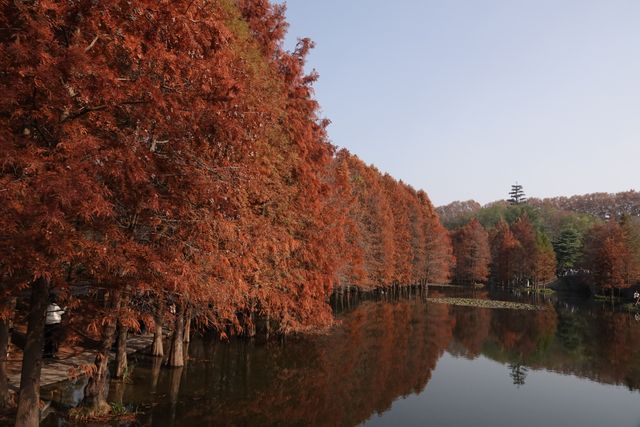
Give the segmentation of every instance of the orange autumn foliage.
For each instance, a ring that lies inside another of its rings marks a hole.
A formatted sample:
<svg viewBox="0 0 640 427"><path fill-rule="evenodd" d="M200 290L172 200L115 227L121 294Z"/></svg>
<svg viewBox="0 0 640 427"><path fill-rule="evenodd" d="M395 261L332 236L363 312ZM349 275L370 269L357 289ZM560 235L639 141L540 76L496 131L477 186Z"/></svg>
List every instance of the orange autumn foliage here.
<svg viewBox="0 0 640 427"><path fill-rule="evenodd" d="M281 47L285 31L284 7L265 0L222 1L215 4L179 1L168 4L145 1L134 4L46 1L35 3L2 3L0 45L3 96L0 101L2 150L0 225L4 231L0 267L3 290L9 296L28 286L34 278L45 277L84 315L93 331L105 315L135 317L131 312L112 313L96 298L82 305L78 290L89 284L90 296L114 291L191 306L200 324L235 333L243 332L252 313L269 318L281 333L318 327L332 322L327 299L336 283L369 287L448 280L452 257L450 241L428 197L344 152L334 153L311 88L318 75L304 73L305 58L314 43L304 38L292 53ZM135 312L145 317L153 314L153 304L136 303Z"/></svg>
<svg viewBox="0 0 640 427"><path fill-rule="evenodd" d="M466 284L481 283L485 282L488 278L489 274L489 265L491 261L491 255L489 243L489 235L477 219L474 219L467 224L454 232L452 237L454 254L456 259L455 272L454 279L456 283Z"/></svg>
<svg viewBox="0 0 640 427"><path fill-rule="evenodd" d="M341 286L353 285L366 289L382 286L419 284L429 282L448 282L453 259L450 239L426 194L379 172L374 166L368 166L344 149L337 153L332 170L341 195L338 199L345 218L342 240L338 279Z"/></svg>

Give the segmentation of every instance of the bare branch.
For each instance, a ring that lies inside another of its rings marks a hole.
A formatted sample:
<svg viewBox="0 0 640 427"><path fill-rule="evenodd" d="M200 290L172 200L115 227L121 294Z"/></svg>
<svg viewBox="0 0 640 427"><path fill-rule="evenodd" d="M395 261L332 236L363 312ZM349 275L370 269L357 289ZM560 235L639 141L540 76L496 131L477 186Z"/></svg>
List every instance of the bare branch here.
<svg viewBox="0 0 640 427"><path fill-rule="evenodd" d="M95 44L99 38L99 35L96 35L96 36L90 44L90 45L85 48L84 52L88 52Z"/></svg>
<svg viewBox="0 0 640 427"><path fill-rule="evenodd" d="M93 107L87 106L82 107L77 111L73 113L67 115L63 114L61 118L60 123L64 123L65 122L82 116L90 112L103 110L107 108L107 105L101 105Z"/></svg>

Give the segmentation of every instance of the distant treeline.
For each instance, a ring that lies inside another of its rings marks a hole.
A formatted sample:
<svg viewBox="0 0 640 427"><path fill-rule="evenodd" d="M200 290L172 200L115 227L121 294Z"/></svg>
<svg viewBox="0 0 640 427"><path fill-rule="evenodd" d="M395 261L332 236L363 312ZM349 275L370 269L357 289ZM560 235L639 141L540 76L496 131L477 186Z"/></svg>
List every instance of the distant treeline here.
<svg viewBox="0 0 640 427"><path fill-rule="evenodd" d="M540 199L534 198L529 198L529 204L540 207L551 207L555 209L587 214L604 219L614 218L619 219L626 215L633 216L640 216L640 193L633 190L625 192L613 193L595 193L565 197L557 197Z"/></svg>
<svg viewBox="0 0 640 427"><path fill-rule="evenodd" d="M576 195L568 197L536 198L528 198L528 204L543 209L550 209L585 214L603 219L615 218L619 219L626 215L631 216L640 216L640 192L631 190L626 192L612 193L593 193L582 195ZM455 226L456 222L481 210L483 206L474 200L455 201L447 205L438 207L437 211L443 223L448 227ZM495 204L499 205L505 202L499 201L487 204L485 209Z"/></svg>
<svg viewBox="0 0 640 427"><path fill-rule="evenodd" d="M437 208L444 225L456 235L464 230L482 227L488 230L491 252L491 275L497 283L535 284L538 280L550 280L557 274L561 276L578 276L603 292L609 292L640 282L640 217L635 212L631 201L639 193L633 192L614 194L608 198L592 195L543 200L531 199L526 204L514 205L504 201L491 203L483 207L475 201L456 202ZM559 208L553 205L576 206L576 211ZM524 275L518 270L523 268L530 273ZM606 205L605 200L611 201L612 205ZM586 213L591 208L593 213Z"/></svg>

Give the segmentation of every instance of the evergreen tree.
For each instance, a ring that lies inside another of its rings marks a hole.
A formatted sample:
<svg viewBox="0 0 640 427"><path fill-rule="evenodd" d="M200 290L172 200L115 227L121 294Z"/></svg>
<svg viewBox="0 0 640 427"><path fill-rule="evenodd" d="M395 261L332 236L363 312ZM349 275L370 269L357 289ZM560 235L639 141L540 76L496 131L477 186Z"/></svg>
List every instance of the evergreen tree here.
<svg viewBox="0 0 640 427"><path fill-rule="evenodd" d="M509 193L510 197L511 198L507 200L513 205L519 205L525 203L526 201L525 193L524 193L522 184L521 186L516 182L517 183L511 186L511 190Z"/></svg>
<svg viewBox="0 0 640 427"><path fill-rule="evenodd" d="M557 259L558 265L558 272L561 274L575 267L581 255L582 240L582 236L571 224L561 230L560 234L557 239L553 244Z"/></svg>

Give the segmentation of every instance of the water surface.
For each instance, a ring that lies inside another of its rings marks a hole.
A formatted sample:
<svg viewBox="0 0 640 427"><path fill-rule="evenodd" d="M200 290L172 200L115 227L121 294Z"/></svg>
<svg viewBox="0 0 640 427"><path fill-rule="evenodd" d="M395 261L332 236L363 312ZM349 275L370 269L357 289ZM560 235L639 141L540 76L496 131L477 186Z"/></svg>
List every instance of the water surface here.
<svg viewBox="0 0 640 427"><path fill-rule="evenodd" d="M155 426L278 425L348 426L361 424L375 426L421 425L446 426L640 426L640 323L630 314L556 298L532 301L546 308L536 311L460 307L425 302L418 294L406 299L351 302L349 308L338 305L340 325L327 336L300 337L261 345L241 340L225 344L206 339L196 339L189 346L190 359L184 368L168 369L149 359L139 358L133 371L132 383L112 387L110 399L137 406L146 413L141 423ZM487 292L474 292L477 298L489 298Z"/></svg>

